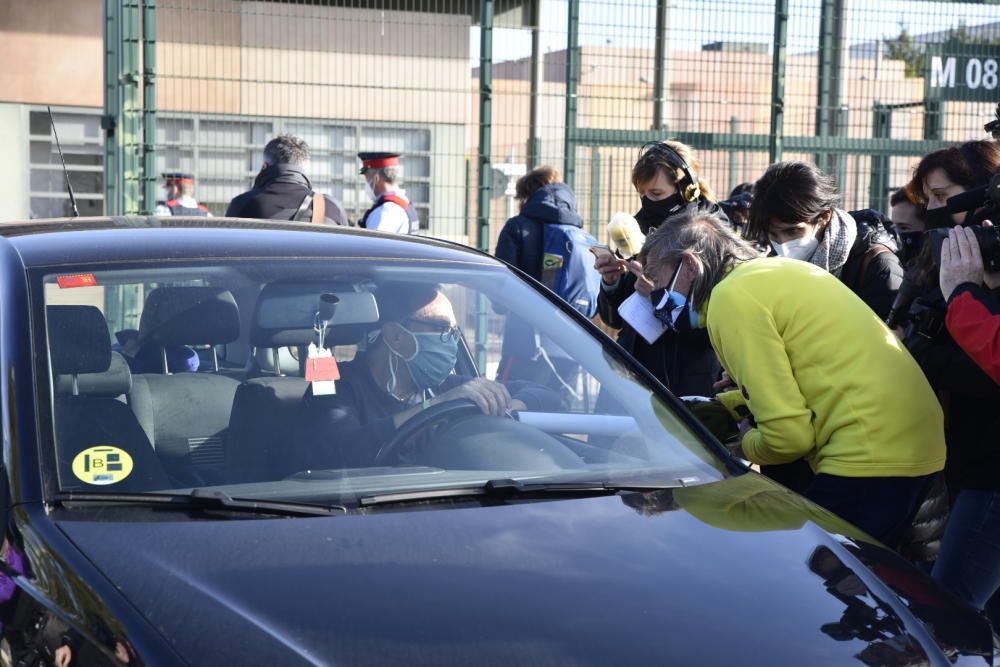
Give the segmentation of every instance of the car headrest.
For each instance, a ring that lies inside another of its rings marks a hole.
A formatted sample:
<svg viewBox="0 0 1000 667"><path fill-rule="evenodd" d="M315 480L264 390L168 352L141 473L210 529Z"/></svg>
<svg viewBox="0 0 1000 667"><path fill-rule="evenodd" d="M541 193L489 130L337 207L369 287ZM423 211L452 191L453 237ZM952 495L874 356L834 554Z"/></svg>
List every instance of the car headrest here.
<svg viewBox="0 0 1000 667"><path fill-rule="evenodd" d="M108 369L111 363L111 339L106 320L98 307L81 305L53 305L46 308L47 322L52 371L54 375L68 375L94 373L102 373Z"/></svg>
<svg viewBox="0 0 1000 667"><path fill-rule="evenodd" d="M146 298L140 321L139 336L142 341L153 341L163 346L176 345L212 345L232 342L239 337L240 324L238 306L229 290L212 287L193 287L166 287L153 289Z"/></svg>
<svg viewBox="0 0 1000 667"><path fill-rule="evenodd" d="M104 372L94 373L83 373L76 376L77 393L81 395L109 397L116 397L132 390L132 377L128 364L123 356L116 352L111 352L110 368ZM73 394L73 375L56 375L56 394Z"/></svg>
<svg viewBox="0 0 1000 667"><path fill-rule="evenodd" d="M264 287L259 295L250 333L251 345L255 347L273 348L287 346L307 345L314 340L314 320L321 293L334 293L339 300L326 336L328 344L348 344L357 343L368 329L379 322L379 311L374 295L369 292L344 291L344 287L335 290L321 284L292 284L272 283Z"/></svg>

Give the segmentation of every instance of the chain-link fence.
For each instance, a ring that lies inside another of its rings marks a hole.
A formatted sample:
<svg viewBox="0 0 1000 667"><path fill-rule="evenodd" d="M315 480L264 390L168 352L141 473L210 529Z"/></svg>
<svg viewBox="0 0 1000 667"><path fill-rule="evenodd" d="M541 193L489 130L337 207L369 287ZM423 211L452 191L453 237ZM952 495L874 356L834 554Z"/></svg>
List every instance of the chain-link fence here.
<svg viewBox="0 0 1000 667"><path fill-rule="evenodd" d="M117 120L106 160L110 212L149 209L157 174L174 169L197 176L197 196L219 215L232 197L252 186L267 140L285 131L306 138L314 152L309 172L316 188L335 196L356 219L368 208L357 151L402 151L406 192L420 212L422 233L492 247L502 222L517 209L508 185L523 170L546 162L560 169L577 192L580 211L599 236L611 212L638 208L629 173L641 143L673 136L695 147L703 174L721 197L738 183L755 180L774 157L811 159L836 176L848 208L886 206L890 192L905 183L916 157L946 142L978 138L998 98L997 65L1000 55L1000 16L991 2L950 2L814 0L352 0L274 1L206 0L108 0L108 116Z"/></svg>

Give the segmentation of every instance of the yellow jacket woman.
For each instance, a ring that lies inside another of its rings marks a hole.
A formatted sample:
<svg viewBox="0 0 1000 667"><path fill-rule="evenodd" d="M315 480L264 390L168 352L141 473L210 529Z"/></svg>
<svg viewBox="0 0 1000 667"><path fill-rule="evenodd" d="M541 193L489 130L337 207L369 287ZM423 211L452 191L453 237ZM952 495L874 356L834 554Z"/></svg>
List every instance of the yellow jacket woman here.
<svg viewBox="0 0 1000 667"><path fill-rule="evenodd" d="M756 464L778 464L806 457L817 473L804 495L890 545L898 541L945 460L942 410L918 366L885 325L854 293L828 272L798 260L761 257L710 214L694 212L650 235L643 250L644 271L659 290L652 295L663 322L707 326L712 345L738 389L719 398L746 420L741 426L741 454Z"/></svg>

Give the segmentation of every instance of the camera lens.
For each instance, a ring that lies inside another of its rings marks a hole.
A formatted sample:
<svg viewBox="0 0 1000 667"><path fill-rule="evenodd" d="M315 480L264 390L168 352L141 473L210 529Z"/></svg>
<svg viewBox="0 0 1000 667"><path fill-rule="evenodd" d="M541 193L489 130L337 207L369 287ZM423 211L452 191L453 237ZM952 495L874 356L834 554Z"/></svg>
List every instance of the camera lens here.
<svg viewBox="0 0 1000 667"><path fill-rule="evenodd" d="M1000 268L1000 227L995 227L974 226L972 228L978 242L984 266L987 272L997 272Z"/></svg>

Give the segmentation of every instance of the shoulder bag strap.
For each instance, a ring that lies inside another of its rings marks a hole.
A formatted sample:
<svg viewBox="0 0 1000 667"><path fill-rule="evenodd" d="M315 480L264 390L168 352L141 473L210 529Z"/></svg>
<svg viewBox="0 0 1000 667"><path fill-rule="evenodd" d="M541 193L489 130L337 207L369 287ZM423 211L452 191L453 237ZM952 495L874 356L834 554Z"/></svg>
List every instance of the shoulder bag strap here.
<svg viewBox="0 0 1000 667"><path fill-rule="evenodd" d="M313 209L312 216L312 222L316 224L322 224L325 219L325 196L321 193L314 193L312 200Z"/></svg>

